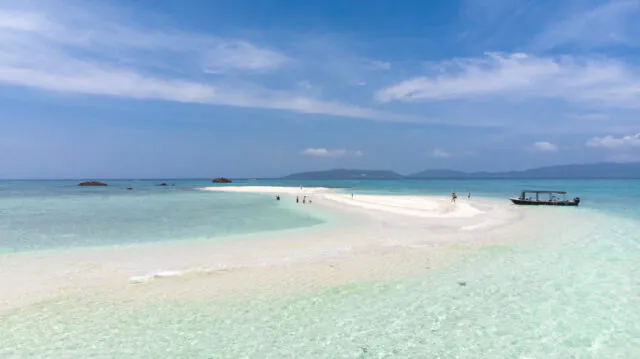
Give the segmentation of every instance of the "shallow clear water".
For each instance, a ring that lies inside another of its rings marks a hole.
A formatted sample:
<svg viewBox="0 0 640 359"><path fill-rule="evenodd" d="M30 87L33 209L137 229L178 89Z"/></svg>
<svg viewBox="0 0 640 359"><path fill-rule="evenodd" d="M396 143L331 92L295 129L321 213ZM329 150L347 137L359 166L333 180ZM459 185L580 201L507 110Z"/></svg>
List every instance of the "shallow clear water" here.
<svg viewBox="0 0 640 359"><path fill-rule="evenodd" d="M97 357L116 358L534 358L640 358L640 267L640 181L416 181L376 182L304 183L307 187L322 185L353 187L347 191L408 194L438 194L455 190L484 196L505 197L523 187L565 189L583 198L585 206L580 208L552 208L563 219L519 234L513 244L482 247L467 252L454 264L429 271L416 277L384 282L352 284L296 295L267 294L235 301L193 299L152 301L147 305L106 301L96 298L79 301L69 299L41 304L0 317L0 358ZM243 195L232 194L240 202Z"/></svg>
<svg viewBox="0 0 640 359"><path fill-rule="evenodd" d="M293 209L291 203L283 201L277 202L272 196L196 191L197 186L211 185L206 182L181 182L179 186L157 187L158 181L112 181L109 188L79 188L74 185L78 182L57 181L45 182L30 181L26 182L0 182L0 252L12 252L29 250L58 249L87 246L120 245L147 242L195 240L220 240L235 234L262 232L322 224L320 217ZM131 192L125 189L130 185L136 187Z"/></svg>

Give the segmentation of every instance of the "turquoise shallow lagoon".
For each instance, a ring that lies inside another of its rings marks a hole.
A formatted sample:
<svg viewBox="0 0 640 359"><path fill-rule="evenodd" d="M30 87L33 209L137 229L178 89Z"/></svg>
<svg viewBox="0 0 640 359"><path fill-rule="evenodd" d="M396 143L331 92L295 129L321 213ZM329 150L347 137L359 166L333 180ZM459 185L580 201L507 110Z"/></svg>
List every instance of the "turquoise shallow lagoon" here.
<svg viewBox="0 0 640 359"><path fill-rule="evenodd" d="M13 252L48 249L57 249L170 241L201 240L222 240L231 235L278 230L317 225L323 222L320 218L293 209L290 202L277 202L270 196L197 191L196 187L210 185L210 181L177 181L178 187L174 182L167 181L174 186L159 187L160 181L109 181L111 186L104 188L76 188L77 181L52 181L0 182L0 252ZM125 189L130 185L135 187L131 192Z"/></svg>
<svg viewBox="0 0 640 359"><path fill-rule="evenodd" d="M276 286L244 297L210 297L198 295L198 281L182 294L169 296L154 295L143 301L130 301L128 296L64 296L0 314L0 358L399 358L640 358L640 209L635 203L640 197L640 181L434 181L356 182L326 183L348 192L388 194L439 194L452 191L472 191L473 195L502 198L523 187L567 189L583 198L585 206L577 209L562 208L526 209L531 220L511 229L506 239L477 246L461 245L440 249L456 255L444 264L398 278L354 282L295 293ZM296 208L276 207L266 211L275 216L267 223L280 223L281 229L318 224L313 213L301 212ZM269 196L224 193L232 201L269 201L265 206L275 203ZM237 238L225 236L230 230L211 232L210 241ZM108 246L129 240L122 236L92 245ZM180 190L197 196L208 196L192 190L191 182ZM255 181L263 185L283 185L279 182ZM309 188L323 183L305 183ZM154 232L151 219L148 231Z"/></svg>

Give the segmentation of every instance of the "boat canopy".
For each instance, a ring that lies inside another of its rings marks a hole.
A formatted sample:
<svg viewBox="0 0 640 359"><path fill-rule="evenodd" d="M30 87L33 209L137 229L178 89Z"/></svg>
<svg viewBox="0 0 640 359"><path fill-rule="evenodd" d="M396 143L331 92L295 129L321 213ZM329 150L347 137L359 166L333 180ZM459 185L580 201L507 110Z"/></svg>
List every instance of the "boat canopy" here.
<svg viewBox="0 0 640 359"><path fill-rule="evenodd" d="M526 193L536 193L541 194L539 193L550 194L567 194L567 192L565 191L559 191L541 190L524 190L521 192Z"/></svg>

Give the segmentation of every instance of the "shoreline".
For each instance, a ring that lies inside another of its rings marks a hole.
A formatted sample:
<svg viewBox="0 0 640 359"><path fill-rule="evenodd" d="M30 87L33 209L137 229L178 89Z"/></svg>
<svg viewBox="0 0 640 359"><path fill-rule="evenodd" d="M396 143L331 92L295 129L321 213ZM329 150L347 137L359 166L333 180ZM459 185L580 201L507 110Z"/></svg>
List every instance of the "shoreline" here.
<svg viewBox="0 0 640 359"><path fill-rule="evenodd" d="M473 217L483 212L473 204L483 206L492 201L485 199L469 201L465 199L458 199L457 203L452 203L449 197L442 196L396 195L353 194L343 193L327 187L299 187L263 186L225 186L223 187L204 187L198 189L205 191L246 193L280 195L281 194L302 197L306 196L315 199L324 199L352 206L360 207L366 210L373 210L418 217Z"/></svg>
<svg viewBox="0 0 640 359"><path fill-rule="evenodd" d="M4 272L16 274L3 280L4 299L0 304L0 313L60 297L89 296L97 292L107 297L127 298L132 295L140 300L152 300L153 296L165 297L196 290L199 296L214 298L253 293L260 287L274 292L303 290L364 281L372 281L422 273L424 269L448 261L451 254L442 249L450 246L472 247L482 245L488 234L519 221L522 217L503 206L490 201L481 200L473 203L446 204L448 198L411 196L358 195L355 199L325 188L314 188L305 193L314 193L313 204L306 205L305 210L327 211L344 222L288 230L231 236L232 241L218 242L197 241L191 242L149 243L118 247L99 247L42 253L29 253L6 256L0 267ZM279 187L249 189L254 193L283 193L289 201L300 189L294 188L287 194ZM238 188L220 187L227 191L243 192Z"/></svg>

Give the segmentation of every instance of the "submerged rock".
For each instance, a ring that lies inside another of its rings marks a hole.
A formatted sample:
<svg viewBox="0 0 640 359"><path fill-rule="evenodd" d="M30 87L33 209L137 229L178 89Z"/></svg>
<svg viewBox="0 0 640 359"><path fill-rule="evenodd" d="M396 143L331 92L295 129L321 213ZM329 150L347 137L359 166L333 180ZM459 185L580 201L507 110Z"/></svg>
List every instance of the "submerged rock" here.
<svg viewBox="0 0 640 359"><path fill-rule="evenodd" d="M212 183L232 183L232 181L230 179L222 177L218 177L220 178L214 178L216 179L212 180Z"/></svg>
<svg viewBox="0 0 640 359"><path fill-rule="evenodd" d="M162 184L158 184L157 186L168 186L167 183L160 183Z"/></svg>
<svg viewBox="0 0 640 359"><path fill-rule="evenodd" d="M107 184L102 182L96 181L87 181L85 182L79 183L78 186L108 186Z"/></svg>
<svg viewBox="0 0 640 359"><path fill-rule="evenodd" d="M127 187L127 190L133 190L133 188L131 187Z"/></svg>

